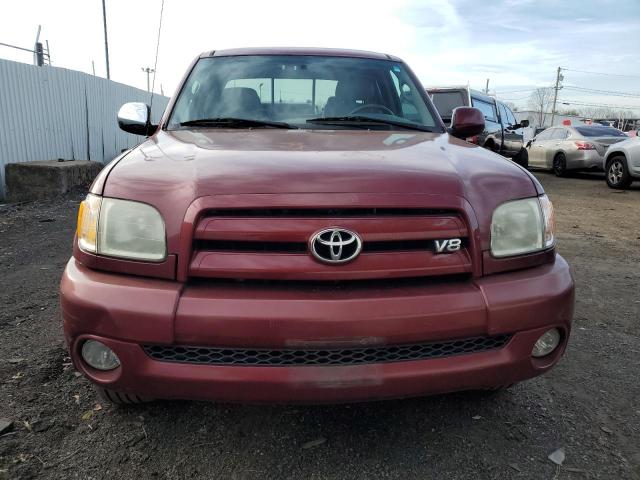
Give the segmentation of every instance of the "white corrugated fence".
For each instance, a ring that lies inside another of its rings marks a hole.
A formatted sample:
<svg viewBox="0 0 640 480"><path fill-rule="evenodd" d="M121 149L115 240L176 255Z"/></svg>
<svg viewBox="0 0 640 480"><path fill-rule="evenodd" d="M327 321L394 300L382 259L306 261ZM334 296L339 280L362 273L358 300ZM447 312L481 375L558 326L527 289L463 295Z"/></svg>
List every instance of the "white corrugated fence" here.
<svg viewBox="0 0 640 480"><path fill-rule="evenodd" d="M119 129L116 120L117 112L122 104L131 101L141 101L149 103L150 94L143 90L80 72L49 66L41 67L0 59L0 199L4 198L4 168L7 163L24 162L62 158L108 162L124 149L131 147L142 141L144 137L128 134ZM152 118L158 121L168 102L167 97L154 94Z"/></svg>

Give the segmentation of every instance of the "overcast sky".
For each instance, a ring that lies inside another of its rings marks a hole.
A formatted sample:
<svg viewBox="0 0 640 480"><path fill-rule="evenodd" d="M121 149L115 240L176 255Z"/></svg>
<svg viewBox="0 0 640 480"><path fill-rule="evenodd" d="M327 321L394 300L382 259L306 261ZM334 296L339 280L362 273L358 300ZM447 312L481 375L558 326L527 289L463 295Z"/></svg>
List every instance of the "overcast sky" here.
<svg viewBox="0 0 640 480"><path fill-rule="evenodd" d="M193 57L205 50L247 46L310 46L355 48L395 54L406 60L425 85L468 84L480 90L490 78L490 90L522 107L527 105L528 89L552 84L558 66L576 70L613 73L621 76L597 75L565 71L565 86L631 93L638 96L612 96L566 88L560 93L561 100L602 103L640 108L640 0L564 0L494 0L486 3L473 0L397 0L389 1L327 0L308 2L302 0L232 1L165 0L164 20L157 70L156 91L171 95ZM97 76L105 76L105 68L101 0L23 0L4 5L0 21L0 42L29 47L33 45L38 24L42 25L41 39L49 41L53 65L91 73L94 59ZM106 0L112 80L146 89L146 76L140 69L144 66L153 66L161 0ZM0 58L31 62L31 54L0 46Z"/></svg>

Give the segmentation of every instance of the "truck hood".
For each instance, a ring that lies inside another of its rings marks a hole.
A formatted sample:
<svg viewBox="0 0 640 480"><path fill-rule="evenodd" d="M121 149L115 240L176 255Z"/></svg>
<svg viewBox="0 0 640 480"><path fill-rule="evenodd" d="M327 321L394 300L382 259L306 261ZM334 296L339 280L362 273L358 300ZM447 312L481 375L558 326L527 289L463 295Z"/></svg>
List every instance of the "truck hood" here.
<svg viewBox="0 0 640 480"><path fill-rule="evenodd" d="M198 129L158 133L125 156L110 173L104 195L129 196L137 192L164 193L176 190L189 193L191 200L204 195L252 193L438 193L463 196L472 185L476 188L489 184L498 185L510 196L524 196L535 194L531 180L518 167L499 156L445 134L346 130L273 130L269 129L243 130Z"/></svg>
<svg viewBox="0 0 640 480"><path fill-rule="evenodd" d="M404 131L397 132L352 130L293 130L259 129L248 130L195 129L165 132L160 131L127 154L93 185L92 192L107 196L141 201L154 205L164 215L168 230L175 221L178 229L188 207L197 197L228 194L361 193L399 194L420 193L461 197L468 201L476 213L480 225L488 220L495 207L504 201L538 195L543 190L532 176L506 158L445 134Z"/></svg>

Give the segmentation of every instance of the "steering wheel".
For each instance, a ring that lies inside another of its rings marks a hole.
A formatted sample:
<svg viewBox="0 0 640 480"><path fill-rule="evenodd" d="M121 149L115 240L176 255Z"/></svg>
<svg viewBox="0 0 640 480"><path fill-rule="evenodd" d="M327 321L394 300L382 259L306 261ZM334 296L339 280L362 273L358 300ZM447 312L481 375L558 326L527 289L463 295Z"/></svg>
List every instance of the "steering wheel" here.
<svg viewBox="0 0 640 480"><path fill-rule="evenodd" d="M385 111L392 115L396 115L395 114L392 110L385 106L380 104L366 104L357 107L353 110L348 113L347 115L352 115L368 109L377 109L381 111Z"/></svg>

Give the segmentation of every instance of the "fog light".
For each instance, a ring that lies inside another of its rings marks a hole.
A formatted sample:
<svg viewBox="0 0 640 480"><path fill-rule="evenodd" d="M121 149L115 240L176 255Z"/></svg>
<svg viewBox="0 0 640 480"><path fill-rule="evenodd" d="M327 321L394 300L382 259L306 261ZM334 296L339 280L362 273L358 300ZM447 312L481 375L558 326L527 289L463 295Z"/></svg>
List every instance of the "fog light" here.
<svg viewBox="0 0 640 480"><path fill-rule="evenodd" d="M561 335L558 329L554 328L547 331L542 335L539 338L536 342L532 351L532 357L543 357L551 353L556 349L560 342Z"/></svg>
<svg viewBox="0 0 640 480"><path fill-rule="evenodd" d="M82 346L82 356L85 362L95 369L105 371L117 368L121 364L116 354L108 347L99 341L91 340L87 340Z"/></svg>

